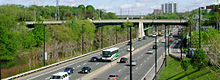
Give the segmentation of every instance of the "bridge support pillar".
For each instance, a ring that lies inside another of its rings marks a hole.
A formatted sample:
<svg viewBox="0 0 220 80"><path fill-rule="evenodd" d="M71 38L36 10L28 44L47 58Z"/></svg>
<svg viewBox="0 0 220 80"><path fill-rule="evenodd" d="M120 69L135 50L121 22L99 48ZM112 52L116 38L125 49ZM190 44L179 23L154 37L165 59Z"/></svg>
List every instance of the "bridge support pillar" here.
<svg viewBox="0 0 220 80"><path fill-rule="evenodd" d="M138 37L141 38L139 37L144 37L145 36L144 29L144 25L142 21L140 23L139 21L138 33L139 33Z"/></svg>

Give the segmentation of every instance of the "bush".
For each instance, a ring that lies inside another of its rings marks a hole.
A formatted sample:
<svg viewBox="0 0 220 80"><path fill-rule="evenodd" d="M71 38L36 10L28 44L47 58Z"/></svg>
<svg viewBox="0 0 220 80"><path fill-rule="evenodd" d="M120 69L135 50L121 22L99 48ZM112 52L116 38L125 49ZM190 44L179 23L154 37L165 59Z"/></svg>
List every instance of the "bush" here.
<svg viewBox="0 0 220 80"><path fill-rule="evenodd" d="M185 70L183 71L187 71L188 68L190 64L190 59L188 58L183 58L181 61L181 67Z"/></svg>
<svg viewBox="0 0 220 80"><path fill-rule="evenodd" d="M194 67L197 67L199 71L202 67L205 67L207 62L206 61L206 56L205 52L201 49L197 49L196 48L195 53L192 57L192 60L191 60Z"/></svg>

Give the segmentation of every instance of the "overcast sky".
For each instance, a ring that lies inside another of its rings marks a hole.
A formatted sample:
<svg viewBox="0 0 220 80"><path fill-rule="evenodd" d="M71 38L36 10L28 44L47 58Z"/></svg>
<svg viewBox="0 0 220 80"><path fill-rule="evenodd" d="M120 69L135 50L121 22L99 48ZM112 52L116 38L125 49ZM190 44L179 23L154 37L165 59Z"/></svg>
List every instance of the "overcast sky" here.
<svg viewBox="0 0 220 80"><path fill-rule="evenodd" d="M113 12L118 14L127 15L127 14L132 15L141 15L151 13L153 12L153 9L161 9L161 4L168 2L176 2L177 4L177 11L179 12L183 12L198 8L198 7L202 6L204 7L207 5L209 5L217 1L215 0L59 0L60 4L60 5L77 6L81 4L88 5L92 5L96 8L100 9L104 9L109 12ZM9 4L19 4L27 6L32 5L54 5L56 4L56 0L0 0L0 5Z"/></svg>

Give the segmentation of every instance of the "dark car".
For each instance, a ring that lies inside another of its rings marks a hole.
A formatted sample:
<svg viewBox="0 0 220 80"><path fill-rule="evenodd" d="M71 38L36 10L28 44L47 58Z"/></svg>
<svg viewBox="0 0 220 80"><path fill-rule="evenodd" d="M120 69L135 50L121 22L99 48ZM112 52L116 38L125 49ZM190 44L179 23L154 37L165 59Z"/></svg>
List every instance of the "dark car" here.
<svg viewBox="0 0 220 80"><path fill-rule="evenodd" d="M131 43L130 40L127 44L128 45L132 44Z"/></svg>
<svg viewBox="0 0 220 80"><path fill-rule="evenodd" d="M85 66L81 69L80 73L89 73L91 71L91 67L87 66Z"/></svg>
<svg viewBox="0 0 220 80"><path fill-rule="evenodd" d="M124 57L123 56L120 60L120 63L126 63L128 59Z"/></svg>
<svg viewBox="0 0 220 80"><path fill-rule="evenodd" d="M155 45L153 45L153 49L157 49L157 46Z"/></svg>
<svg viewBox="0 0 220 80"><path fill-rule="evenodd" d="M119 76L116 74L110 74L108 78L108 80L119 80Z"/></svg>
<svg viewBox="0 0 220 80"><path fill-rule="evenodd" d="M139 38L138 37L138 41L141 41L143 39Z"/></svg>
<svg viewBox="0 0 220 80"><path fill-rule="evenodd" d="M74 69L73 67L66 67L64 70L64 72L67 72L69 74L73 73Z"/></svg>
<svg viewBox="0 0 220 80"><path fill-rule="evenodd" d="M96 56L94 58L93 56L90 60L90 62L95 62L100 61L100 58Z"/></svg>

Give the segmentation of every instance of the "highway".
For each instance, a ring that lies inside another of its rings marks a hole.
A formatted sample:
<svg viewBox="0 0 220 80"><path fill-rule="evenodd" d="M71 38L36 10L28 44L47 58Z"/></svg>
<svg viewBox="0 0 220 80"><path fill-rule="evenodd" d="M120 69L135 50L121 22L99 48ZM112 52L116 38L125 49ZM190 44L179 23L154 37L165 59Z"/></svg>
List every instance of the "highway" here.
<svg viewBox="0 0 220 80"><path fill-rule="evenodd" d="M70 80L74 80L81 79L81 77L84 77L88 74L84 74L78 73L84 65L85 66L89 66L92 68L91 72L93 72L102 67L113 62L90 62L88 61L92 58L90 57L96 56L100 57L101 52L81 58L56 66L57 67L54 67L31 74L17 79L18 80L49 80L50 76L55 73L59 72L63 72L64 68L70 66L75 68L74 73L70 74ZM133 78L134 80L138 80L142 78L149 70L154 64L154 60L155 56L153 52L153 54L146 54L146 50L147 50L153 46L154 38L150 37L147 37L146 40L136 41L133 42L133 47L136 49L142 48L142 47L147 45L147 47L139 51L138 51L134 54L133 55L133 59L137 60L137 66L134 66L133 69ZM108 69L101 74L95 74L94 73L95 77L94 79L99 80L107 79L109 74L118 74L120 77L120 79L125 80L129 79L129 66L125 66L127 65L123 63L116 63L118 64ZM126 55L129 55L129 52L127 51L128 45L126 44L124 44L117 47L121 48L119 50L120 53L119 58ZM161 56L164 51L164 43L161 43L159 39L158 48L158 58ZM118 58L117 62L119 60ZM157 37L160 38L162 37ZM149 44L150 43L152 44Z"/></svg>
<svg viewBox="0 0 220 80"><path fill-rule="evenodd" d="M152 54L146 54L146 49L147 51L150 47L151 49L153 45L151 45L149 46L143 50L138 52L137 54L133 55L133 59L137 60L137 65L132 67L133 73L132 72L133 76L133 80L140 80L148 71L154 64L155 58L155 52L153 48L154 53ZM128 63L117 63L119 64L106 71L102 74L95 78L95 80L102 80L107 79L109 74L115 74L119 75L120 79L121 80L129 80L130 78L130 67L126 65ZM157 58L159 58L162 54L163 51L164 53L164 43L159 43L158 46L158 50L157 54L158 54Z"/></svg>
<svg viewBox="0 0 220 80"><path fill-rule="evenodd" d="M70 66L74 67L75 68L74 73L70 75L70 80L76 80L76 79L81 77L86 74L81 74L77 72L80 71L83 66L91 66L92 69L91 72L109 63L110 62L89 62L90 58L93 56L99 56L100 58L100 53L97 54L91 55L86 57L75 60L59 65L55 67L50 68L42 71L31 74L17 79L20 80L48 80L52 74L59 72L63 72L64 68ZM148 43L153 41L155 39L150 38L145 39L147 40L137 41L133 42L133 46L135 49L139 48ZM126 44L125 45L121 45L119 46L120 50L119 49L120 53L119 57L120 57L124 55L128 54L127 49L128 48Z"/></svg>

